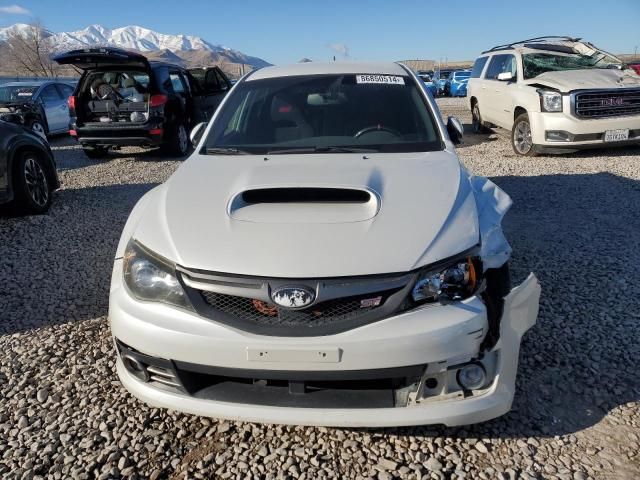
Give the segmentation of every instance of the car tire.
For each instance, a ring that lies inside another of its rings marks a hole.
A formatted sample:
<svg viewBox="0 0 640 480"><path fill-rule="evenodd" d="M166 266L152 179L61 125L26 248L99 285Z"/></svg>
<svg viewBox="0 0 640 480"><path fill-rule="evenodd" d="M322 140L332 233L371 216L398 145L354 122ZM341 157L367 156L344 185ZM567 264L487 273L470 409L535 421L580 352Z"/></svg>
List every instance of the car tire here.
<svg viewBox="0 0 640 480"><path fill-rule="evenodd" d="M33 132L46 139L48 133L45 124L39 120L35 119L32 120L28 122L27 128Z"/></svg>
<svg viewBox="0 0 640 480"><path fill-rule="evenodd" d="M190 142L188 132L186 126L183 124L178 124L168 140L163 146L162 149L166 154L174 156L182 157L188 154L190 146Z"/></svg>
<svg viewBox="0 0 640 480"><path fill-rule="evenodd" d="M489 133L487 132L491 131L484 125L480 112L478 102L475 102L472 111L472 129L475 134Z"/></svg>
<svg viewBox="0 0 640 480"><path fill-rule="evenodd" d="M511 138L512 147L515 153L520 156L530 156L532 157L537 155L537 149L533 142L530 121L527 113L523 113L517 116L512 127Z"/></svg>
<svg viewBox="0 0 640 480"><path fill-rule="evenodd" d="M108 156L108 151L109 151L108 147L83 147L83 151L86 156L90 159L103 159Z"/></svg>
<svg viewBox="0 0 640 480"><path fill-rule="evenodd" d="M52 192L50 180L47 174L47 169L40 155L34 151L26 151L17 158L14 166L13 175L14 200L13 205L19 210L26 213L35 214L42 214L48 211L52 200Z"/></svg>

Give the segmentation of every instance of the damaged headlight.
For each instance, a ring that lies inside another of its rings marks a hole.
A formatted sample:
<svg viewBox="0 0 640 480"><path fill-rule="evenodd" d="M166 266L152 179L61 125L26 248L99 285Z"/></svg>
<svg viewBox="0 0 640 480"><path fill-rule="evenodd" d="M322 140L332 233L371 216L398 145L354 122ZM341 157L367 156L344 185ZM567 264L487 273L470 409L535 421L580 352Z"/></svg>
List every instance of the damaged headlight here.
<svg viewBox="0 0 640 480"><path fill-rule="evenodd" d="M538 90L538 92L540 99L541 110L544 112L563 112L562 100L562 94L556 91L542 90Z"/></svg>
<svg viewBox="0 0 640 480"><path fill-rule="evenodd" d="M470 257L464 260L458 261L446 268L436 272L432 270L423 272L416 282L411 293L412 300L416 303L423 303L440 301L461 300L469 297L476 291L479 284L479 275L482 270L479 259Z"/></svg>
<svg viewBox="0 0 640 480"><path fill-rule="evenodd" d="M123 272L125 284L134 297L141 300L161 302L192 310L193 309L182 287L175 274L175 265L165 259L154 254L132 239L126 247L123 262Z"/></svg>

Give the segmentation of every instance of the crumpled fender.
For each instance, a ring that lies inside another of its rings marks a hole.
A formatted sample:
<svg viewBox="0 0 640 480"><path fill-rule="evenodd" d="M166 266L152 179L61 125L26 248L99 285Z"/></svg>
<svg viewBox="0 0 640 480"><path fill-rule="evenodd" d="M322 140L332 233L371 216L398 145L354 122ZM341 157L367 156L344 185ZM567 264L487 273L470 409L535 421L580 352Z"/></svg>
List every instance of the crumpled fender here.
<svg viewBox="0 0 640 480"><path fill-rule="evenodd" d="M522 337L526 331L535 325L539 309L539 301L541 293L541 287L535 275L531 273L522 284L512 289L505 299L503 314L500 329L500 339L496 348L501 350L502 365L500 383L513 392L515 391L515 380L517 373L519 351Z"/></svg>
<svg viewBox="0 0 640 480"><path fill-rule="evenodd" d="M487 178L473 176L470 181L475 197L478 216L481 244L480 254L484 266L484 270L501 267L511 256L512 249L504 235L501 223L504 216L512 205L512 201L508 194Z"/></svg>

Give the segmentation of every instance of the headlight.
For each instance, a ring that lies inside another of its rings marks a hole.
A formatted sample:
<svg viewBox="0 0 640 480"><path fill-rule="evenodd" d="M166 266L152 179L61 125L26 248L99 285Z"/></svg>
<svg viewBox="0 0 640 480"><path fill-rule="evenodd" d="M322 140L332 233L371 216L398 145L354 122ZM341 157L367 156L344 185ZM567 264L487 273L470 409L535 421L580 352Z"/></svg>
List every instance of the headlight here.
<svg viewBox="0 0 640 480"><path fill-rule="evenodd" d="M140 300L161 302L192 310L193 309L180 283L175 275L175 265L163 258L154 254L132 239L125 250L123 272L125 284L133 295Z"/></svg>
<svg viewBox="0 0 640 480"><path fill-rule="evenodd" d="M472 295L477 289L479 282L478 274L481 270L478 259L467 258L466 260L461 260L438 272L430 271L422 273L416 282L411 294L413 302L420 303L453 300L462 300Z"/></svg>
<svg viewBox="0 0 640 480"><path fill-rule="evenodd" d="M537 90L540 97L541 110L544 112L562 112L563 109L562 104L562 95L558 92L553 91Z"/></svg>

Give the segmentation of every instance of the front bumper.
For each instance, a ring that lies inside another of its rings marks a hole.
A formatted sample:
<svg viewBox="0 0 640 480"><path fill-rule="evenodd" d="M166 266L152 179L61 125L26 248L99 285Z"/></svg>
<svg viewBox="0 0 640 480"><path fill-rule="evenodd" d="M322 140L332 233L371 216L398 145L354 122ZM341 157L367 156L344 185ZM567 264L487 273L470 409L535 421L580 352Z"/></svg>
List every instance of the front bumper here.
<svg viewBox="0 0 640 480"><path fill-rule="evenodd" d="M529 112L533 141L534 145L555 149L573 149L622 146L627 145L640 144L640 116L629 116L593 119L579 119L568 113L569 105L567 104L564 112L555 113L541 112ZM603 142L606 130L617 130L619 129L629 129L629 140L618 142ZM563 140L553 140L550 132L562 132Z"/></svg>
<svg viewBox="0 0 640 480"><path fill-rule="evenodd" d="M457 305L424 307L338 334L319 337L266 337L235 329L178 309L132 300L118 279L122 277L118 260L115 265L110 301L109 319L114 337L139 353L174 363L233 370L254 371L258 378L275 378L283 372L304 380L305 375L326 376L364 374L379 369L400 369L411 366L424 366L424 376L438 374L477 357L488 326L485 305L476 296ZM119 357L117 367L122 384L135 396L152 405L200 415L256 422L337 426L395 426L421 424L459 425L480 422L502 415L510 409L514 393L520 340L525 331L535 323L540 288L533 274L506 298L500 340L493 349L496 360L489 382L480 390L467 397L452 395L409 402L407 406L338 408L318 406L297 407L287 400L281 404L265 404L249 397L242 401L225 401L208 398L201 392L190 394L138 379L127 370ZM263 358L254 353L258 351L270 354Z"/></svg>

